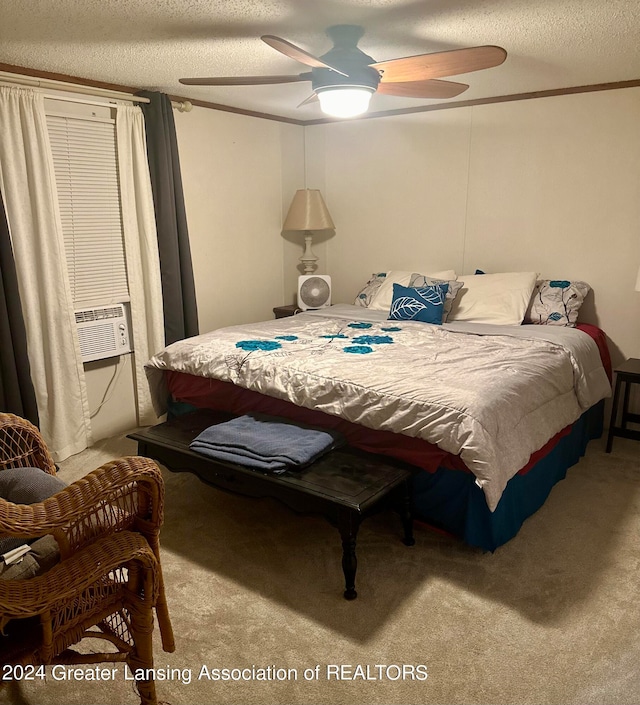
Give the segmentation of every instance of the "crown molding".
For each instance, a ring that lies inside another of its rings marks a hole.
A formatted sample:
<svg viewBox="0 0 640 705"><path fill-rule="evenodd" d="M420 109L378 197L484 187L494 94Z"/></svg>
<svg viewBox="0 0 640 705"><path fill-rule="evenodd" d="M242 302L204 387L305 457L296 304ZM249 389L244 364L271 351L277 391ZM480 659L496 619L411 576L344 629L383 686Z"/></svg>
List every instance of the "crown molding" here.
<svg viewBox="0 0 640 705"><path fill-rule="evenodd" d="M402 115L517 101L601 91L640 87L640 79L630 80L546 90L461 101L450 102L375 112L370 112L349 121L390 117ZM48 72L15 65L0 63L0 72L12 73L31 77L120 92L134 95L143 88L103 82L71 75ZM209 109L302 126L338 123L346 120L328 118L305 120L292 118L205 101L173 95L169 95L170 100L177 102L189 101L192 105Z"/></svg>

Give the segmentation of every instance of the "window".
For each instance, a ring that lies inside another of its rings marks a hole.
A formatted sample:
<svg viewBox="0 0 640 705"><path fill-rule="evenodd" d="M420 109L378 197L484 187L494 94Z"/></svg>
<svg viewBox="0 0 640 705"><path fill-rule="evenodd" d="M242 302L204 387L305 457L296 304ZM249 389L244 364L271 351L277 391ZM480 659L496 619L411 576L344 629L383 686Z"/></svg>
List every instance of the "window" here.
<svg viewBox="0 0 640 705"><path fill-rule="evenodd" d="M129 301L129 297L120 206L116 149L115 122L112 118L89 115L67 115L48 111L47 122L52 151L71 290L75 309Z"/></svg>

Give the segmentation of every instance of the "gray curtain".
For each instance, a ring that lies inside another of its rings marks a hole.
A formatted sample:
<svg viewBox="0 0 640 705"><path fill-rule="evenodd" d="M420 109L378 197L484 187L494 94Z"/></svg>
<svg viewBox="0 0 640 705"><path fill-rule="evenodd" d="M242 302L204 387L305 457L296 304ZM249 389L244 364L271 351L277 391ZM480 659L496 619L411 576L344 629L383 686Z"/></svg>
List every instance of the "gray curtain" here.
<svg viewBox="0 0 640 705"><path fill-rule="evenodd" d="M35 394L30 374L30 368L27 352L26 334L20 300L15 265L4 204L0 196L0 410L13 413L27 419L38 426L39 420Z"/></svg>
<svg viewBox="0 0 640 705"><path fill-rule="evenodd" d="M153 194L158 240L164 311L166 345L198 334L198 317L191 256L174 119L170 99L163 93L147 91L142 91L137 94L149 98L151 103L140 103L145 119L148 158Z"/></svg>

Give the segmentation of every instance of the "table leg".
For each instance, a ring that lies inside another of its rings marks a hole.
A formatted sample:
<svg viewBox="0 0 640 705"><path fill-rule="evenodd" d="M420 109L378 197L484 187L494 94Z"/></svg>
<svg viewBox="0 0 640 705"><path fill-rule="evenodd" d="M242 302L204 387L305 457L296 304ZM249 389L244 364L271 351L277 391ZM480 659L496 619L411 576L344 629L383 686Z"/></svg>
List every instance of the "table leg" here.
<svg viewBox="0 0 640 705"><path fill-rule="evenodd" d="M611 414L606 449L606 453L611 453L615 427L617 419L617 411L621 385L621 379L619 375L617 375Z"/></svg>
<svg viewBox="0 0 640 705"><path fill-rule="evenodd" d="M357 514L344 508L339 514L338 521L338 529L341 535L343 552L342 561L342 566L345 579L345 585L344 598L351 601L357 597L357 593L355 589L355 577L357 568L356 547L356 539L359 527L360 521Z"/></svg>
<svg viewBox="0 0 640 705"><path fill-rule="evenodd" d="M631 387L631 383L626 381L625 382L625 389L624 393L622 410L621 425L623 429L627 428L628 419L629 415L629 403Z"/></svg>

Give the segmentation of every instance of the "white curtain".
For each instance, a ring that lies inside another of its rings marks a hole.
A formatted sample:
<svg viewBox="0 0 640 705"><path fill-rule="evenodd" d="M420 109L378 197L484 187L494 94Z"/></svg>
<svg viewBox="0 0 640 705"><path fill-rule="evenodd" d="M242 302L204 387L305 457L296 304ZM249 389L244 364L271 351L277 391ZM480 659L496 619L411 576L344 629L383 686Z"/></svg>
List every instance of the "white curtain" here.
<svg viewBox="0 0 640 705"><path fill-rule="evenodd" d="M57 198L54 173L42 95L29 89L0 87L0 185L5 204L17 269L18 281L26 328L29 359L38 408L41 431L55 459L61 460L86 448L91 442L89 408L67 271L63 237Z"/></svg>
<svg viewBox="0 0 640 705"><path fill-rule="evenodd" d="M152 404L144 367L148 359L164 347L164 327L161 284L157 238L152 191L147 159L144 120L141 109L137 106L119 105L117 110L116 129L121 202L133 335L138 418L140 425L154 424L157 420Z"/></svg>

